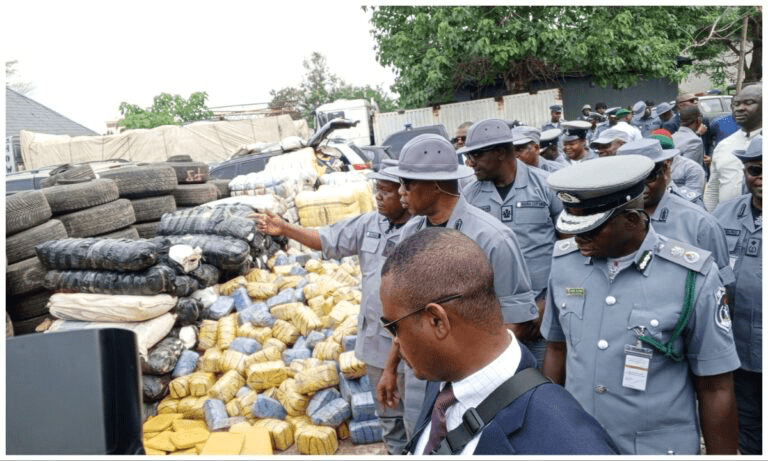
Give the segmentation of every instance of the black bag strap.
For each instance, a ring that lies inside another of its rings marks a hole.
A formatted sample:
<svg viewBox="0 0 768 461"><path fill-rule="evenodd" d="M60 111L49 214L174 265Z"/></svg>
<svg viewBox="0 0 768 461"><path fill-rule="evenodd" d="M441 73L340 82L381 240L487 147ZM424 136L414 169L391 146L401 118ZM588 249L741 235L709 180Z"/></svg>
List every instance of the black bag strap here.
<svg viewBox="0 0 768 461"><path fill-rule="evenodd" d="M462 424L455 429L450 431L433 454L442 455L455 454L461 452L469 441L485 427L496 415L499 411L507 406L524 393L540 385L552 382L536 368L527 368L518 372L498 387L476 407L468 409L463 415Z"/></svg>

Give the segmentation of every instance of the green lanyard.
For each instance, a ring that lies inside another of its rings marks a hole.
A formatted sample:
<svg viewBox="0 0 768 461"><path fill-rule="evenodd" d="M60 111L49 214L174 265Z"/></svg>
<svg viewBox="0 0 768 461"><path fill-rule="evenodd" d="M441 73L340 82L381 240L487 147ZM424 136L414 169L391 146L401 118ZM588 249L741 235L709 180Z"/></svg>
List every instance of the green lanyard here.
<svg viewBox="0 0 768 461"><path fill-rule="evenodd" d="M673 348L673 343L682 332L688 322L693 311L693 307L696 273L689 270L687 276L685 291L685 295L683 308L674 331L666 343L662 344L654 338L646 335L640 336L637 338L653 347L661 352L666 356L677 362L681 362L684 356Z"/></svg>

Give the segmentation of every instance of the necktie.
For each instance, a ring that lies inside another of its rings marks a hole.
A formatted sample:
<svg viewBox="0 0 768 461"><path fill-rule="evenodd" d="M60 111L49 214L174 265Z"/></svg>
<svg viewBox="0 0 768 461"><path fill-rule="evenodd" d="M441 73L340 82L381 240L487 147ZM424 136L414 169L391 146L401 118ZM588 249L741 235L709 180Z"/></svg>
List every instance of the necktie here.
<svg viewBox="0 0 768 461"><path fill-rule="evenodd" d="M431 428L429 438L424 450L423 454L429 454L437 448L446 435L446 428L445 413L447 409L457 401L454 395L451 384L449 381L438 395L436 399L431 418Z"/></svg>

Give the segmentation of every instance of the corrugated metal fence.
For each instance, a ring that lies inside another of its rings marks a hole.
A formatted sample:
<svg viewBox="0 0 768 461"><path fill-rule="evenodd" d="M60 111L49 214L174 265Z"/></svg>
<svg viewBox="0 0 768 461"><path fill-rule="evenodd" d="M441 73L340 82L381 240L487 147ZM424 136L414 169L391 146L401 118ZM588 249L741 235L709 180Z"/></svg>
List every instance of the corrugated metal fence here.
<svg viewBox="0 0 768 461"><path fill-rule="evenodd" d="M381 143L386 137L393 133L404 129L406 123L410 123L414 127L443 124L451 137L454 135L458 126L467 121L474 122L488 118L498 118L510 121L517 120L525 124L538 127L549 120L549 106L553 104L562 104L558 89L539 90L536 94L518 94L505 96L501 98L491 98L447 104L440 106L385 113L377 113L374 117L374 133L377 144Z"/></svg>

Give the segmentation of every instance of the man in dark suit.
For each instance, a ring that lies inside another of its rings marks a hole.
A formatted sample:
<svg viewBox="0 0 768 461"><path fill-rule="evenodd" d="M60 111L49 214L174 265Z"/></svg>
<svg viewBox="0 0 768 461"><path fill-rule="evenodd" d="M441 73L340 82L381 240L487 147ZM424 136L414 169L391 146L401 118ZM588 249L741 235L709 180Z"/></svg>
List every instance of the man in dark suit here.
<svg viewBox="0 0 768 461"><path fill-rule="evenodd" d="M469 409L481 411L487 397L515 375L527 376L536 362L530 351L518 342L513 333L505 328L500 305L494 292L493 271L483 250L470 239L458 231L437 227L428 227L403 240L388 257L382 269L381 294L383 327L392 334L402 357L418 377L429 381L419 423L405 451L416 454L615 454L617 449L604 429L561 387L545 380L524 392L479 425L479 430L469 432L461 443L447 445L445 438L454 440L453 434L469 427L465 421Z"/></svg>

